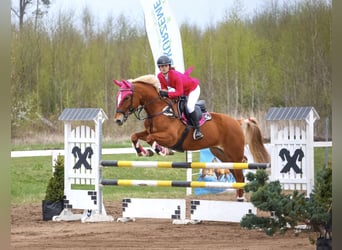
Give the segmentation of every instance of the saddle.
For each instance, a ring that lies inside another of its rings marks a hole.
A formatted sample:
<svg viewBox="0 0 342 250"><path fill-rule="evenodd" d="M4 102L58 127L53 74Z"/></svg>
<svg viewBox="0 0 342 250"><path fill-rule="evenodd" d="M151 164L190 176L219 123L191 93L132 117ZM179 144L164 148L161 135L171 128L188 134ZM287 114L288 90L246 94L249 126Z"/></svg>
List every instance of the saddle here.
<svg viewBox="0 0 342 250"><path fill-rule="evenodd" d="M194 127L194 124L192 124L192 119L189 118L189 113L186 107L187 100L187 96L181 96L177 101L177 110L179 115L178 119L185 125L185 128L181 136L175 145L170 148L172 149L180 152L184 152L182 145L185 139L189 132L191 127ZM199 117L200 117L199 121L199 125L201 126L212 119L211 115L206 109L204 100L199 100L195 105L195 114ZM162 114L166 116L177 117L173 108L172 105L168 105L170 106L167 106L163 109Z"/></svg>
<svg viewBox="0 0 342 250"><path fill-rule="evenodd" d="M178 108L178 112L180 115L180 120L186 125L194 126L191 119L188 111L186 107L187 99L186 95L179 98L179 99L177 107ZM200 126L201 126L207 121L211 120L212 118L210 114L206 109L205 102L205 100L200 100L196 103L195 108L195 112L198 118L199 117L200 117L199 122Z"/></svg>

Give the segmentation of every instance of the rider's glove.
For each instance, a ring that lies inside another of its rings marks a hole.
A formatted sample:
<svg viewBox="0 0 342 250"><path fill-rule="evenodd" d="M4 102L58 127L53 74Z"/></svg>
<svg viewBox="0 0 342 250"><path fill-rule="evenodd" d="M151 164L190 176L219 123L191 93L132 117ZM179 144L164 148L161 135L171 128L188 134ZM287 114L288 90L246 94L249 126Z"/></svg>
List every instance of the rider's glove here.
<svg viewBox="0 0 342 250"><path fill-rule="evenodd" d="M166 91L160 90L159 93L161 97L168 97L168 92Z"/></svg>

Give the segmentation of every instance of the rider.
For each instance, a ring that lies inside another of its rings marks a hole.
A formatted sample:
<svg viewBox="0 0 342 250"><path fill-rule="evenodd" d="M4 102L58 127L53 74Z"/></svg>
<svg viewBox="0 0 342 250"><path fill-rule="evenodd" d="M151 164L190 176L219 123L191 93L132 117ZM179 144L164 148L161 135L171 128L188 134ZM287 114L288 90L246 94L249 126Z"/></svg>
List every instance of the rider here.
<svg viewBox="0 0 342 250"><path fill-rule="evenodd" d="M195 105L200 95L200 91L199 80L195 78L189 76L192 69L186 71L184 74L180 72L176 71L174 67L171 67L171 59L165 55L158 57L157 64L160 70L158 77L161 85L160 96L173 98L183 96L188 96L187 107L188 111L193 124L195 129L193 135L193 140L198 140L203 138L202 132L200 131L199 120L195 113ZM168 86L173 88L176 90L168 93Z"/></svg>

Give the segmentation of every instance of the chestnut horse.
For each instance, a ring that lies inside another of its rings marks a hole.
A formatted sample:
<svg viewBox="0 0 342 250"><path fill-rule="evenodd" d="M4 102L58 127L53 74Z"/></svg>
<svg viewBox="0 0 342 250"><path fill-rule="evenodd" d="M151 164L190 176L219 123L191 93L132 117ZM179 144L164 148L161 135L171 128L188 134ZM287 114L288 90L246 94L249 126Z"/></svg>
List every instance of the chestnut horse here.
<svg viewBox="0 0 342 250"><path fill-rule="evenodd" d="M149 155L139 142L139 140L145 141L157 151L162 149L159 145L181 152L187 150L191 151L209 148L213 155L223 162L242 162L244 158L245 135L242 126L245 120L238 120L231 117L229 115L211 112L211 120L207 121L200 127L204 137L200 140L195 141L192 136L193 130L192 126L186 135L186 131L189 127L182 122L177 106L177 101L159 96L159 81L152 75L146 75L133 80L114 81L120 88L117 94L117 107L114 119L118 125L122 125L133 112L139 120L142 109L146 112L146 117L143 118L145 129L139 132L135 132L131 136L132 145L139 156ZM244 182L244 176L242 170L231 170L231 171L237 182ZM237 200L244 200L243 193L243 188L237 191ZM250 135L250 140L253 140L253 135ZM246 128L251 125L247 124Z"/></svg>

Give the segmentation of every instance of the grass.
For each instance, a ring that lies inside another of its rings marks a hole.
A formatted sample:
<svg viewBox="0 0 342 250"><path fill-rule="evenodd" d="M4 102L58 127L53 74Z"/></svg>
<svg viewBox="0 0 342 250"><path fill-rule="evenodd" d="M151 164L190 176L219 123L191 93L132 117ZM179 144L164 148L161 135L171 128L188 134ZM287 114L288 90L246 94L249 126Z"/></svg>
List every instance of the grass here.
<svg viewBox="0 0 342 250"><path fill-rule="evenodd" d="M44 199L47 185L49 180L52 175L51 157L26 157L24 158L12 158L10 163L11 173L11 201L12 205L20 204L39 203ZM186 169L167 169L145 168L105 168L103 171L103 178L115 179L176 180L186 180ZM126 197L155 198L184 198L186 188L175 188L137 187L116 187L108 186L103 189L104 195L104 200L118 201ZM325 166L325 148L315 148L314 154L315 156L315 174L317 169ZM163 157L157 155L148 159L155 161L186 161L185 153L175 153L174 155ZM103 160L148 160L145 158L139 158L132 154L122 155L104 155ZM193 161L199 161L199 152L193 153ZM331 164L331 158L332 148L328 148L328 156L329 164ZM192 178L197 180L197 174Z"/></svg>
<svg viewBox="0 0 342 250"><path fill-rule="evenodd" d="M332 147L327 147L329 148L314 148L314 156L315 172L318 167L325 167L326 165L330 165L331 167L332 161ZM326 160L326 150L328 154Z"/></svg>
<svg viewBox="0 0 342 250"><path fill-rule="evenodd" d="M23 158L12 158L10 163L11 173L11 204L18 204L35 203L44 199L45 193L46 188L49 180L52 175L51 157L27 157Z"/></svg>
<svg viewBox="0 0 342 250"><path fill-rule="evenodd" d="M12 205L19 204L40 203L44 198L47 185L52 173L51 157L26 157L22 158L12 158L10 163L11 171L11 201ZM186 169L169 169L135 168L103 168L103 178L118 179L139 179L162 180L186 180ZM185 188L171 188L141 187L112 187L110 186L103 189L105 200L121 200L124 196L129 197L153 198L180 197L184 197L185 193ZM145 158L139 158L132 154L123 154L121 155L104 155L102 160L136 160L134 161L148 160ZM173 155L164 157L156 155L149 159L155 161L186 161L184 153L176 153ZM193 161L199 161L199 153L193 152Z"/></svg>

